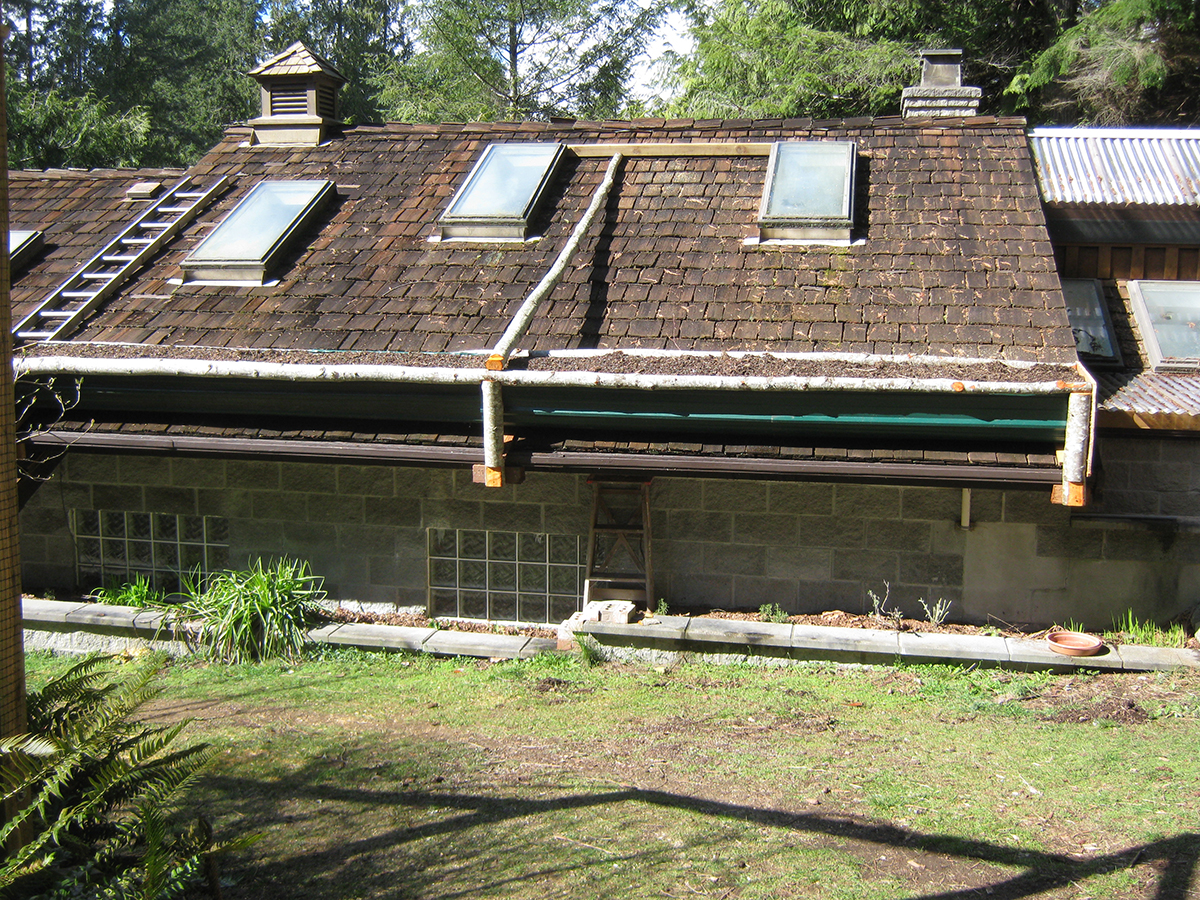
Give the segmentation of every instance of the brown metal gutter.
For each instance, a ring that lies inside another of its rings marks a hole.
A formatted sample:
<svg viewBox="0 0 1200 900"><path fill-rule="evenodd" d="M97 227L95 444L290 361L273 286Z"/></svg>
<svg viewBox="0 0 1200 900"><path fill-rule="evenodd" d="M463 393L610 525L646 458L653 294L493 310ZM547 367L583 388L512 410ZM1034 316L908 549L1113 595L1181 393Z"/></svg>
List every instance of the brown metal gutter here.
<svg viewBox="0 0 1200 900"><path fill-rule="evenodd" d="M516 450L509 455L509 464L535 471L602 471L659 475L782 478L830 478L857 481L953 486L1050 487L1062 481L1059 469L993 466L730 457L706 457L597 452L544 451L526 452ZM37 435L35 444L58 450L71 448L83 450L267 457L334 462L393 463L470 466L479 462L480 448L433 445L367 444L357 442L148 435L58 431Z"/></svg>

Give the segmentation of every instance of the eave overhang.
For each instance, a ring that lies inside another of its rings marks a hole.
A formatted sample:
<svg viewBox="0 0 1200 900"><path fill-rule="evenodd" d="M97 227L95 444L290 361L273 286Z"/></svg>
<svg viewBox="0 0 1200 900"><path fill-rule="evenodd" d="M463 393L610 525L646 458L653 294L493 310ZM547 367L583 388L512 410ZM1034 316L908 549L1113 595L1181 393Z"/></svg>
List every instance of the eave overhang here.
<svg viewBox="0 0 1200 900"><path fill-rule="evenodd" d="M1013 367L1014 381L963 379L960 360L954 377L929 377L929 366L941 360L844 358L844 371L889 370L889 377L806 374L754 375L672 375L651 371L603 371L604 353L590 359L574 353L568 367L540 369L527 359L525 368L487 370L482 357L456 357L454 366L333 365L211 360L29 356L14 363L17 374L83 377L82 400L74 415L124 413L132 420L159 412L198 419L222 413L271 417L289 412L400 423L437 421L488 426L488 411L480 408L479 386L503 385L506 397L498 419L501 429L583 429L755 436L757 443L794 435L849 437L859 440L952 439L981 448L1002 441L1070 448L1073 440L1083 473L1090 469L1090 432L1072 437L1072 415L1077 418L1080 398L1090 411L1095 389L1083 371L1054 366L1055 380L1028 380L1029 373ZM789 357L797 372L813 361L829 371L831 354ZM952 477L977 483L995 480L995 473L957 473ZM743 366L784 356L743 354ZM784 469L820 474L810 465L791 462ZM907 472L912 478L931 477L925 466ZM580 458L557 457L558 465L580 465ZM675 471L689 468L674 456L668 465ZM705 469L721 468L711 459L703 463ZM917 376L895 374L910 366ZM1054 469L1053 480L1064 479L1063 470ZM1033 481L1046 483L1044 470ZM642 456L635 466L650 468ZM903 478L903 466L891 475ZM1093 419L1084 417L1085 433Z"/></svg>

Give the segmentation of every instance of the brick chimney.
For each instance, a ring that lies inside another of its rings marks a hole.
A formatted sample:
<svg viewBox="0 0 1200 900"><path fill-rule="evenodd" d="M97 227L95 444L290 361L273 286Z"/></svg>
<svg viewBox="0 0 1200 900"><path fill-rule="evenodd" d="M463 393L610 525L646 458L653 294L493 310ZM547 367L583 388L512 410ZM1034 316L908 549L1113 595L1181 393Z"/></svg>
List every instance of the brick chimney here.
<svg viewBox="0 0 1200 900"><path fill-rule="evenodd" d="M347 80L332 64L299 42L247 73L261 85L262 115L249 123L254 129L254 143L277 145L296 145L315 146L322 142L331 128L341 125L338 93Z"/></svg>
<svg viewBox="0 0 1200 900"><path fill-rule="evenodd" d="M920 51L922 59L922 77L920 86L904 88L902 94L902 116L907 117L942 117L973 116L977 114L982 92L980 87L962 86L962 49L924 49Z"/></svg>

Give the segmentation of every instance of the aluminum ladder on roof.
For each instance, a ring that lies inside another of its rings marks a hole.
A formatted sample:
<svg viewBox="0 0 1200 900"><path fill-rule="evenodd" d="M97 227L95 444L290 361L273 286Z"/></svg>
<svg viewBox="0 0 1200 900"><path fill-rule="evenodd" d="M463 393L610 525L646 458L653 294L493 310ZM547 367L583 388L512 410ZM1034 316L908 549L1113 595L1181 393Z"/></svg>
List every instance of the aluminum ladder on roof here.
<svg viewBox="0 0 1200 900"><path fill-rule="evenodd" d="M652 610L653 583L651 555L651 536L649 506L649 481L624 481L593 478L593 506L585 575L584 602L610 600L628 600Z"/></svg>
<svg viewBox="0 0 1200 900"><path fill-rule="evenodd" d="M13 332L17 342L48 341L65 334L108 299L141 265L171 240L218 196L232 181L223 176L206 188L191 189L192 179L190 175L153 201L142 213L43 301L37 308L14 327Z"/></svg>

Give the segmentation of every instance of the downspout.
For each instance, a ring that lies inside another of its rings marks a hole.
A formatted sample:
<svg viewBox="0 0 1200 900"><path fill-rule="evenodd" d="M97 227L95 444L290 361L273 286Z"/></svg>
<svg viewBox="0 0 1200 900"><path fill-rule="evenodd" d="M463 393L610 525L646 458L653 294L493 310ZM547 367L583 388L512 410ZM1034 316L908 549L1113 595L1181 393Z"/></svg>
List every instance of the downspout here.
<svg viewBox="0 0 1200 900"><path fill-rule="evenodd" d="M1087 478L1090 474L1094 448L1096 391L1096 382L1092 376L1080 367L1082 373L1088 383L1088 391L1075 390L1069 396L1061 487L1054 492L1053 499L1065 506L1072 507L1082 507L1088 504Z"/></svg>
<svg viewBox="0 0 1200 900"><path fill-rule="evenodd" d="M612 154L603 180L594 193L590 204L551 267L523 302L487 359L486 366L488 371L503 371L515 345L529 328L539 307L561 281L568 263L607 200L623 158L621 152ZM482 382L485 458L483 480L486 487L503 487L503 402L499 385L493 380L485 378Z"/></svg>

